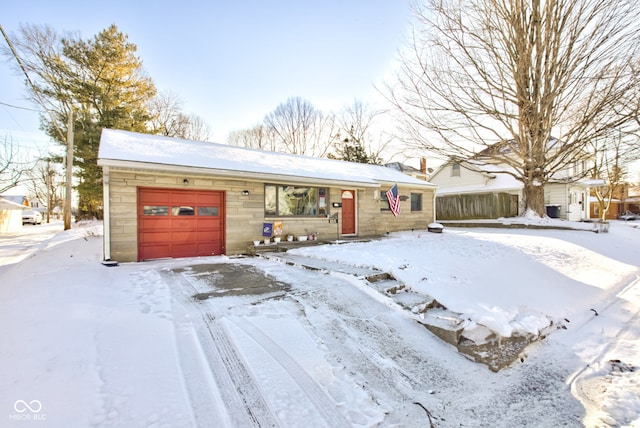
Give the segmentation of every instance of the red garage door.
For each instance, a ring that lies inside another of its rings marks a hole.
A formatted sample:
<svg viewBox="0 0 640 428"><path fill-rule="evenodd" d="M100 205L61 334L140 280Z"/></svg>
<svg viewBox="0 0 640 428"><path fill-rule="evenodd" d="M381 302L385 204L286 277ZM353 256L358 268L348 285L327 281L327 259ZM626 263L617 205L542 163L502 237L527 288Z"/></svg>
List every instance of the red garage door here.
<svg viewBox="0 0 640 428"><path fill-rule="evenodd" d="M143 260L168 257L187 257L217 255L224 254L224 192L216 191L192 191L172 189L138 188L138 259Z"/></svg>

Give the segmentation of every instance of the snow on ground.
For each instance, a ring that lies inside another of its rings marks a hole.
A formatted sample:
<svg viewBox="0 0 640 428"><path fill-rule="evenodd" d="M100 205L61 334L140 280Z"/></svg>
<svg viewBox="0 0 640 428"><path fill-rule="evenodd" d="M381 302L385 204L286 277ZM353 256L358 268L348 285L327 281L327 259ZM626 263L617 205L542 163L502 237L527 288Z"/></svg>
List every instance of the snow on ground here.
<svg viewBox="0 0 640 428"><path fill-rule="evenodd" d="M21 234L0 235L0 361L0 426L192 427L219 426L430 426L533 426L640 426L640 230L632 223L612 222L609 234L564 230L446 228L441 235L424 231L395 233L380 241L307 247L293 251L297 255L386 270L415 292L431 295L450 309L507 336L517 331L534 332L552 322L565 326L526 350L526 359L496 373L470 361L415 322L414 318L356 277L309 271L264 259L215 257L122 264L116 267L101 266L101 223L80 224L62 233L60 224L26 227ZM276 283L267 293L241 294L241 284L221 284L229 266L257 277L265 272ZM191 295L211 291L214 297L195 301Z"/></svg>

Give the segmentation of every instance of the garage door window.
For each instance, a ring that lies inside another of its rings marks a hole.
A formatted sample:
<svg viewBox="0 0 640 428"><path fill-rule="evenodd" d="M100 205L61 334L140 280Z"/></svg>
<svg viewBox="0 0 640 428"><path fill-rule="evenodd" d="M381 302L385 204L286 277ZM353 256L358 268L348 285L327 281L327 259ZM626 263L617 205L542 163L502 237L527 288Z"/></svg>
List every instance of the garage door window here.
<svg viewBox="0 0 640 428"><path fill-rule="evenodd" d="M143 208L143 213L144 215L153 216L167 216L169 211L169 207L167 206L153 206L145 205Z"/></svg>
<svg viewBox="0 0 640 428"><path fill-rule="evenodd" d="M198 207L198 216L218 216L218 207Z"/></svg>
<svg viewBox="0 0 640 428"><path fill-rule="evenodd" d="M178 207L173 207L172 210L172 215L175 216L193 216L195 213L194 207L190 206L180 206Z"/></svg>

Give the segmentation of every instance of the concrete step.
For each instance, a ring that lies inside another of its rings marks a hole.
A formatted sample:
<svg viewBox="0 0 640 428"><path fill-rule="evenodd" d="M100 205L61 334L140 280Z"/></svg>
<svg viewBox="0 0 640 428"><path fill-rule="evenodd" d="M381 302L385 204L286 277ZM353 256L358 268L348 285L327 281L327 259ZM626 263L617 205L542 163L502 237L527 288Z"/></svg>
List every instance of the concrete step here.
<svg viewBox="0 0 640 428"><path fill-rule="evenodd" d="M377 277L385 273L374 268L360 267L314 258L294 255L284 252L272 253L274 252L266 252L259 255L264 258L277 261L288 264L293 266L297 266L312 270L342 273L362 278Z"/></svg>
<svg viewBox="0 0 640 428"><path fill-rule="evenodd" d="M454 346L457 346L465 326L464 320L460 318L460 314L458 314L443 308L433 308L423 313L420 318L419 322L423 325L430 331L442 340Z"/></svg>

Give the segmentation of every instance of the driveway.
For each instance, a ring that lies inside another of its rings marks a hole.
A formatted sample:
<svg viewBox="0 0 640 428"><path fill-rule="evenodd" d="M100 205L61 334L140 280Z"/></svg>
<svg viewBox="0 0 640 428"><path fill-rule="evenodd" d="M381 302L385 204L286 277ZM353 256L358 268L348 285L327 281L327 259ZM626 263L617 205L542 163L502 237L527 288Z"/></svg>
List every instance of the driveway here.
<svg viewBox="0 0 640 428"><path fill-rule="evenodd" d="M570 375L543 355L531 359L527 365L492 374L485 366L471 362L400 311L354 275L344 273L311 271L289 264L257 259L238 259L215 263L197 264L164 271L163 276L173 295L173 315L177 325L180 359L185 367L199 367L197 373L191 373L187 384L199 427L224 414L229 426L401 426L405 427L454 426L527 426L533 421L545 421L546 426L580 426L582 408L562 380ZM212 389L201 385L216 385Z"/></svg>

